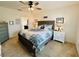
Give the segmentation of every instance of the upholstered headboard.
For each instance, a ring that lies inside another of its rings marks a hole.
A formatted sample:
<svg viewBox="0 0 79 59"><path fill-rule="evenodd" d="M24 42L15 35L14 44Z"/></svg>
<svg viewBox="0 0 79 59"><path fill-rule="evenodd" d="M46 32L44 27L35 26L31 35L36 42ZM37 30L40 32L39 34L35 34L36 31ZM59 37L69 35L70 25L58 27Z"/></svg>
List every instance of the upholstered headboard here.
<svg viewBox="0 0 79 59"><path fill-rule="evenodd" d="M52 25L52 29L54 29L55 21L38 21L38 26L46 24L47 25Z"/></svg>

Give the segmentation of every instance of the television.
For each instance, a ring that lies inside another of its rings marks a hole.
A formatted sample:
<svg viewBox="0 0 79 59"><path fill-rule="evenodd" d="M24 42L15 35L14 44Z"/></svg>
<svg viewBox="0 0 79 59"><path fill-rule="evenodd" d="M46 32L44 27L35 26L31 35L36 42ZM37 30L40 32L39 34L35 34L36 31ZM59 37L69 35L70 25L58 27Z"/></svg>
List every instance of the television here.
<svg viewBox="0 0 79 59"><path fill-rule="evenodd" d="M28 26L26 25L25 24L24 29L28 29Z"/></svg>

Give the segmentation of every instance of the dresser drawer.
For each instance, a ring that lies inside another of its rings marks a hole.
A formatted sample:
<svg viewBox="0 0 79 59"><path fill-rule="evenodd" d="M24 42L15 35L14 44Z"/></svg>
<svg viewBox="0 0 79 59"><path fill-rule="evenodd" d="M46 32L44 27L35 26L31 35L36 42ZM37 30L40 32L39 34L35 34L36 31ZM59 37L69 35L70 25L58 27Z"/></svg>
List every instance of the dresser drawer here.
<svg viewBox="0 0 79 59"><path fill-rule="evenodd" d="M0 28L5 27L9 26L6 24L0 24Z"/></svg>
<svg viewBox="0 0 79 59"><path fill-rule="evenodd" d="M0 36L0 42L3 42L9 38L8 35L4 35Z"/></svg>
<svg viewBox="0 0 79 59"><path fill-rule="evenodd" d="M5 22L1 23L0 24L0 43L3 42L9 38L8 33L8 23L3 23Z"/></svg>
<svg viewBox="0 0 79 59"><path fill-rule="evenodd" d="M8 31L0 31L0 35L3 35L8 34Z"/></svg>
<svg viewBox="0 0 79 59"><path fill-rule="evenodd" d="M5 31L9 29L6 27L2 27L1 29L0 27L0 32L3 31Z"/></svg>

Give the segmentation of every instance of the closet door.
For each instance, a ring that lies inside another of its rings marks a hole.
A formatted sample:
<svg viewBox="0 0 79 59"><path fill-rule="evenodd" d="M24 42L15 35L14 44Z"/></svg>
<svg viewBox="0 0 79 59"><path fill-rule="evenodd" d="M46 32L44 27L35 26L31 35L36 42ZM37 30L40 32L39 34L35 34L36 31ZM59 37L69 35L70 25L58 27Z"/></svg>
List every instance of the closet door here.
<svg viewBox="0 0 79 59"><path fill-rule="evenodd" d="M8 39L9 38L8 33L8 24L6 23L0 23L0 43L2 43Z"/></svg>

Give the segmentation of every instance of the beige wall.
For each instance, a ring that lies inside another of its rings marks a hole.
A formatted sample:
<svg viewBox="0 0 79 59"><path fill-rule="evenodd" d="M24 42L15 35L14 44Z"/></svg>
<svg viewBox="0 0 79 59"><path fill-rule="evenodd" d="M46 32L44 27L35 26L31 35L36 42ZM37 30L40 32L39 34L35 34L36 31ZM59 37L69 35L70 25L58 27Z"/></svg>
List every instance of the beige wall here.
<svg viewBox="0 0 79 59"><path fill-rule="evenodd" d="M24 30L24 26L27 25L27 18L25 17L21 17L21 30Z"/></svg>
<svg viewBox="0 0 79 59"><path fill-rule="evenodd" d="M21 13L19 11L12 9L1 7L0 8L0 22L3 21L8 22L9 35L9 37L13 37L16 33L17 32L20 30L20 24L16 24L16 19L20 19L21 15ZM10 21L14 21L14 25L10 25L9 22Z"/></svg>

